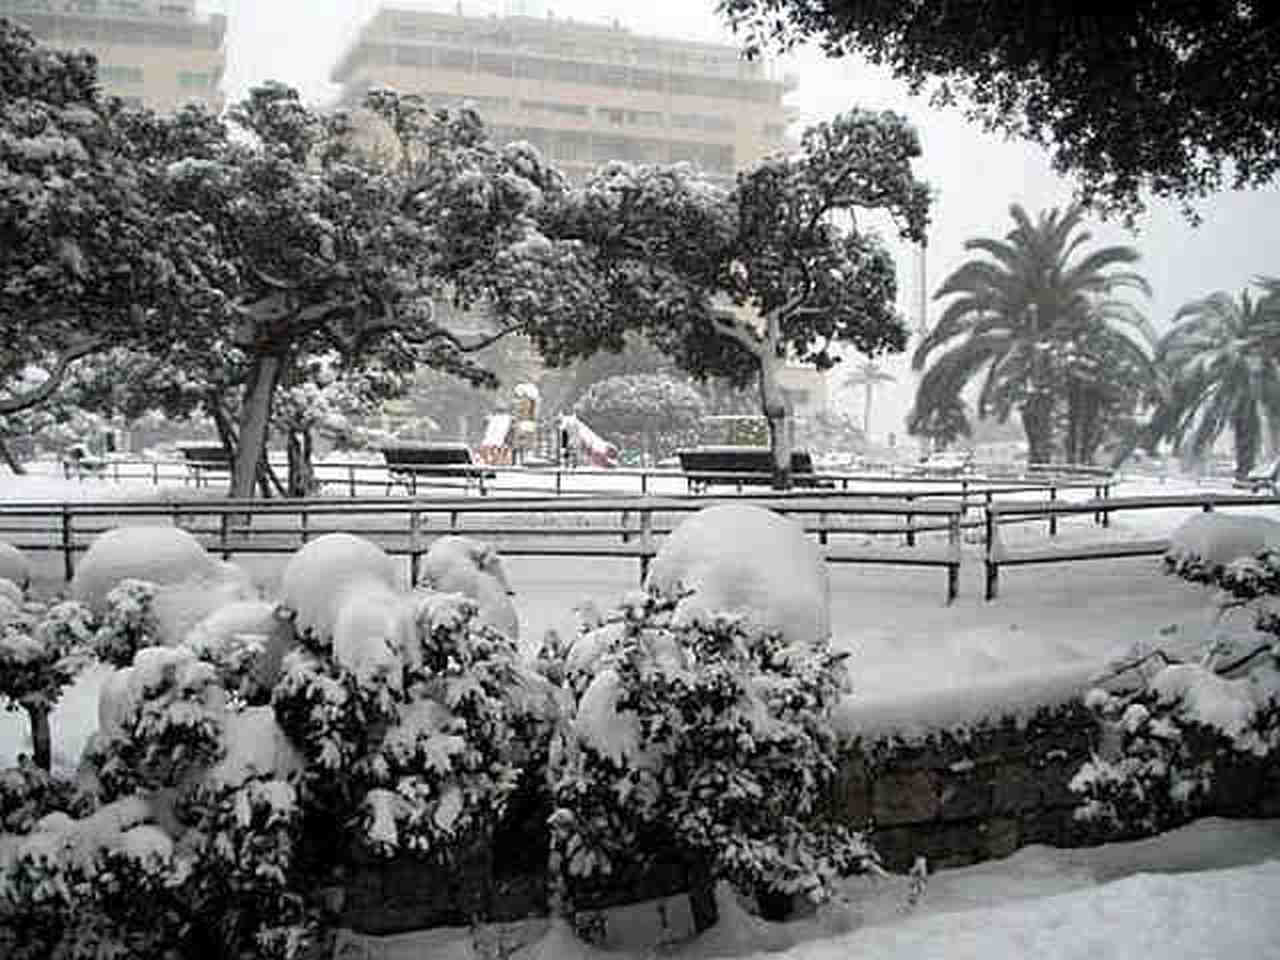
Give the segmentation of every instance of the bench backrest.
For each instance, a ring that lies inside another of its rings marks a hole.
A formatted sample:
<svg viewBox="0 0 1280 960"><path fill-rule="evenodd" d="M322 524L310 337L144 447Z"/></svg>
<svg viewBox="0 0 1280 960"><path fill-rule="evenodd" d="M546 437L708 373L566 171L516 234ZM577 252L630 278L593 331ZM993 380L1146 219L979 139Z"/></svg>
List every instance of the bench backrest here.
<svg viewBox="0 0 1280 960"><path fill-rule="evenodd" d="M678 452L682 470L686 472L763 473L771 475L773 468L773 454L769 448L735 447L705 447L692 450L683 450ZM814 468L809 451L793 451L791 457L791 469L793 474L813 474Z"/></svg>
<svg viewBox="0 0 1280 960"><path fill-rule="evenodd" d="M464 444L426 444L420 445L382 448L382 453L388 466L424 466L473 464L470 448Z"/></svg>
<svg viewBox="0 0 1280 960"><path fill-rule="evenodd" d="M178 448L185 460L192 464L207 465L229 466L230 460L225 448L219 444L194 444L190 445L183 445Z"/></svg>

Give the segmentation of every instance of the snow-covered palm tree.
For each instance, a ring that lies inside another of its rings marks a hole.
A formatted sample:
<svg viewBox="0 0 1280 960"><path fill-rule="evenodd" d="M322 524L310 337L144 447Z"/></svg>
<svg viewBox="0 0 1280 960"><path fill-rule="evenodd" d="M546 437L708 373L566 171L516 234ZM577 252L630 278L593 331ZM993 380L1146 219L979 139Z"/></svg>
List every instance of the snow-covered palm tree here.
<svg viewBox="0 0 1280 960"><path fill-rule="evenodd" d="M1247 289L1237 299L1222 291L1183 306L1174 317L1174 327L1161 339L1157 359L1169 380L1167 394L1152 420L1153 440L1168 439L1176 445L1187 460L1202 461L1227 429L1233 434L1236 476L1244 477L1254 465L1266 441L1274 444L1280 429L1280 355L1275 347L1280 340L1280 280L1261 278L1262 297L1253 297Z"/></svg>
<svg viewBox="0 0 1280 960"><path fill-rule="evenodd" d="M1089 345L1079 335L1091 316L1122 337L1126 329L1143 324L1140 315L1116 296L1130 290L1150 295L1146 280L1128 267L1140 258L1135 248L1117 245L1088 250L1091 234L1081 228L1083 212L1079 205L1043 212L1034 220L1016 203L1009 210L1016 226L1003 239L977 238L966 241L966 249L982 255L966 262L945 279L933 298L948 301L940 320L915 351L912 368L925 371L918 387L913 419L925 422L933 410L958 409L960 393L971 383L980 383L976 406L978 416L1004 420L1016 411L1022 420L1032 462L1048 462L1054 447L1055 409L1063 398L1063 359L1069 346L1078 354Z"/></svg>

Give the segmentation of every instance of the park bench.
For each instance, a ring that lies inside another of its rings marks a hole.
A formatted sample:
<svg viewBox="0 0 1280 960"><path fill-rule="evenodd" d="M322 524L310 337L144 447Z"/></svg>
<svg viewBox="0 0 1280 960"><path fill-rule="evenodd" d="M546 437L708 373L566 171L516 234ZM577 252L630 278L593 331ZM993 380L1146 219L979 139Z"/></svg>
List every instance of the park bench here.
<svg viewBox="0 0 1280 960"><path fill-rule="evenodd" d="M1277 485L1280 480L1280 457L1252 470L1244 479L1234 481L1233 486L1240 489L1245 489L1252 493L1266 493L1272 495L1277 493Z"/></svg>
<svg viewBox="0 0 1280 960"><path fill-rule="evenodd" d="M743 486L772 484L773 452L767 447L718 446L705 446L690 450L682 450L677 453L690 493L701 492L716 484ZM795 486L829 488L834 486L833 482L816 477L811 455L806 451L793 451L791 458L792 479Z"/></svg>
<svg viewBox="0 0 1280 960"><path fill-rule="evenodd" d="M496 473L475 461L469 446L463 443L435 443L409 444L381 448L388 470L387 492L389 496L394 485L401 484L414 496L420 481L427 483L433 478L465 479L468 489L474 481L482 494L486 493L485 480L496 478Z"/></svg>
<svg viewBox="0 0 1280 960"><path fill-rule="evenodd" d="M197 487L204 485L211 475L221 478L229 478L232 466L230 456L221 444L213 443L187 444L178 447L187 470L187 479Z"/></svg>

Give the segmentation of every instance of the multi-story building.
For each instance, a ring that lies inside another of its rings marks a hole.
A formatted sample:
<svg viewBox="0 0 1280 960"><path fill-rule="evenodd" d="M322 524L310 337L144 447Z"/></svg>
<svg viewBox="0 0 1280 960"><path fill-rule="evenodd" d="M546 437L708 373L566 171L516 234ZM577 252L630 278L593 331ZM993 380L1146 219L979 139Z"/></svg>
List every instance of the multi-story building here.
<svg viewBox="0 0 1280 960"><path fill-rule="evenodd" d="M776 78L771 63L744 59L734 46L637 34L621 26L586 23L550 16L471 16L390 6L381 8L359 32L331 71L331 80L343 86L342 102L353 105L370 88L387 87L424 96L434 107L471 103L499 141L524 140L534 145L572 179L579 180L601 164L615 159L637 163L690 162L721 183L783 146L790 111L782 99L796 85L793 77ZM784 372L784 382L796 413L803 415L827 408L826 378L811 368L792 366Z"/></svg>
<svg viewBox="0 0 1280 960"><path fill-rule="evenodd" d="M167 113L189 102L201 102L220 112L224 99L220 89L226 61L224 42L227 24L225 15L198 13L195 0L0 0L0 14L29 27L40 42L53 47L72 49L86 48L97 56L99 77L105 93L123 98L128 103Z"/></svg>
<svg viewBox="0 0 1280 960"><path fill-rule="evenodd" d="M768 63L744 60L735 47L639 35L621 27L525 16L481 17L385 7L376 12L334 68L330 78L344 87L345 99L353 100L370 87L387 86L424 95L436 106L470 101L499 138L529 140L571 177L580 177L609 159L649 163L691 161L710 175L726 179L782 145L788 113L782 101L792 81L773 78Z"/></svg>

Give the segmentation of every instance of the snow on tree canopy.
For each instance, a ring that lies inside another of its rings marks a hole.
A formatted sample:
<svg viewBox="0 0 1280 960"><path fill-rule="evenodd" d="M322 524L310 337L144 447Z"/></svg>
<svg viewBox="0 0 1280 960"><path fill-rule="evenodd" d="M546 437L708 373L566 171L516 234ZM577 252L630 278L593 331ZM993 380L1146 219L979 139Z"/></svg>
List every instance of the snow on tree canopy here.
<svg viewBox="0 0 1280 960"><path fill-rule="evenodd" d="M394 560L374 543L364 538L348 534L336 533L325 535L310 542L292 556L283 570L281 585L281 602L296 613L298 631L312 633L321 640L332 640L340 610L351 590L369 591L377 587L394 593L400 586Z"/></svg>
<svg viewBox="0 0 1280 960"><path fill-rule="evenodd" d="M174 584L193 579L216 579L219 573L217 562L189 532L171 526L133 526L107 530L95 539L78 565L71 584L71 598L91 608L95 615L102 616L106 610L106 596L123 579L136 579L158 584Z"/></svg>
<svg viewBox="0 0 1280 960"><path fill-rule="evenodd" d="M1251 557L1269 547L1280 548L1280 522L1260 517L1228 515L1216 512L1196 514L1180 525L1171 536L1168 556L1177 564L1195 561L1210 569L1227 564L1241 557Z"/></svg>
<svg viewBox="0 0 1280 960"><path fill-rule="evenodd" d="M665 541L654 560L645 584L647 589L671 597L682 589L694 591L677 606L675 622L691 623L713 612L736 612L758 627L781 632L788 642L813 645L830 637L830 598L828 572L820 550L799 525L767 509L747 504L722 504L704 509L681 523Z"/></svg>

